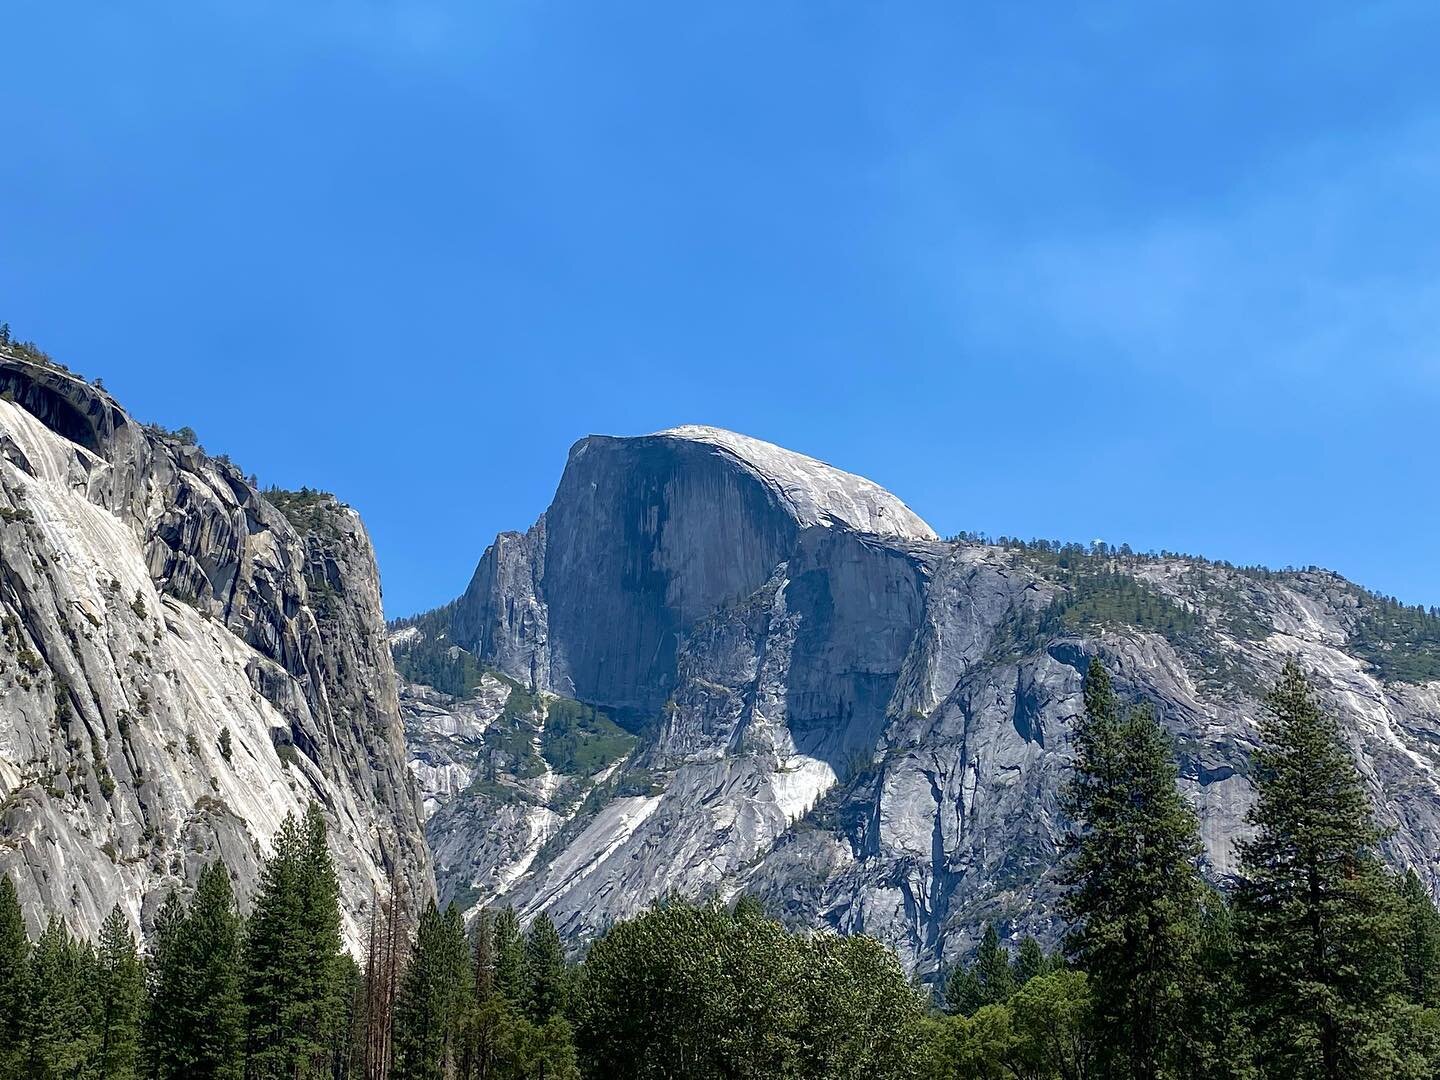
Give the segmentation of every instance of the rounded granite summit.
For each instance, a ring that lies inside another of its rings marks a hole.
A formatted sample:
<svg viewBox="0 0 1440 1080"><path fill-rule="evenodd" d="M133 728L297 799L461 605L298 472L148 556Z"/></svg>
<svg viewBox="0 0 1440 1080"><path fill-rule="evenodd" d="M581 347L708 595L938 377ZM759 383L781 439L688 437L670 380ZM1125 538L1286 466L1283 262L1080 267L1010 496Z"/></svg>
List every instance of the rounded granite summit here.
<svg viewBox="0 0 1440 1080"><path fill-rule="evenodd" d="M774 492L802 525L843 526L863 533L906 540L929 541L940 539L934 530L898 498L869 479L840 470L826 463L767 442L724 429L701 425L683 425L655 433L649 438L678 440L715 447L732 458Z"/></svg>

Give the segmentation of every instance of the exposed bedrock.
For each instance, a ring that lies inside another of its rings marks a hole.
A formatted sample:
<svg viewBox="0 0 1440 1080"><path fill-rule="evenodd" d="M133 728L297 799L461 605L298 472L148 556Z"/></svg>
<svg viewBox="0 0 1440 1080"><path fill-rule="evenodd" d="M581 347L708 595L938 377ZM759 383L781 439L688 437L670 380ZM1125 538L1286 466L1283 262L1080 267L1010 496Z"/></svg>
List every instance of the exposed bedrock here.
<svg viewBox="0 0 1440 1080"><path fill-rule="evenodd" d="M668 893L754 894L798 924L874 933L896 947L914 970L932 973L970 948L987 918L1054 939L1057 853L1067 828L1059 801L1088 658L1102 655L1126 697L1152 701L1175 740L1183 785L1200 812L1209 873L1224 880L1252 793L1248 772L1261 696L1287 656L1298 655L1345 728L1386 824L1396 827L1386 853L1436 885L1440 844L1440 683L1385 661L1405 644L1378 598L1326 571L1256 573L1192 558L942 540L900 501L870 482L785 450L713 428L682 428L636 439L589 437L573 447L553 503L529 532L503 534L485 553L464 597L396 633L395 649L459 649L538 697L523 735L546 744L546 703L575 698L621 719L639 738L622 760L586 776L532 761L518 772L483 733L466 746L447 739L442 754L484 780L434 791L429 830L442 894L548 912L577 941ZM476 705L464 695L406 710L413 732L435 730Z"/></svg>
<svg viewBox="0 0 1440 1080"><path fill-rule="evenodd" d="M45 909L62 914L76 931L92 933L117 902L142 924L170 891L192 883L204 861L224 857L243 903L282 816L317 801L329 817L348 933L357 941L374 888L393 876L417 896L431 888L415 789L408 770L373 550L356 513L327 496L283 497L284 513L228 462L134 420L105 392L65 371L0 352L0 872L13 876L32 925Z"/></svg>

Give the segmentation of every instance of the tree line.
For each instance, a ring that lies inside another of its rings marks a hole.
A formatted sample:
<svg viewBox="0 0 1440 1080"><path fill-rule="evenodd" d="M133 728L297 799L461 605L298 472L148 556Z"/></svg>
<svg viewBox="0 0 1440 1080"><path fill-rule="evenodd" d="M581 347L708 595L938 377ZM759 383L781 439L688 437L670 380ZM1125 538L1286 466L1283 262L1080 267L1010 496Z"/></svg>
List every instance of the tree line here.
<svg viewBox="0 0 1440 1080"><path fill-rule="evenodd" d="M1065 850L1063 911L1071 930L1052 954L1028 937L1012 952L990 924L973 958L949 974L940 997L908 980L894 953L868 937L791 932L745 896L735 906L673 899L608 929L577 962L568 961L557 927L541 912L525 928L513 910L481 911L468 927L456 906L408 911L399 890L373 906L360 966L342 948L338 887L318 809L282 825L248 917L240 917L224 866L206 867L190 900L168 898L142 955L118 909L92 943L76 941L56 918L30 943L10 881L0 882L0 1080L65 1078L291 1080L762 1080L1432 1080L1440 1075L1440 917L1416 872L1391 873L1378 852L1383 838L1339 729L1292 662L1269 696L1253 770L1257 791L1235 878L1222 892L1204 879L1197 817L1180 791L1171 743L1149 706L1124 704L1098 661L1088 671L1065 807L1075 825Z"/></svg>
<svg viewBox="0 0 1440 1080"><path fill-rule="evenodd" d="M0 1079L61 1080L68 1078L267 1078L343 1075L335 1070L347 1051L359 970L343 947L338 882L329 852L323 815L313 806L301 819L289 815L276 835L273 855L265 862L249 918L239 916L228 870L219 861L204 867L188 903L172 892L155 916L153 930L143 957L119 906L109 914L94 944L78 939L53 915L36 942L29 942L12 880L0 881Z"/></svg>
<svg viewBox="0 0 1440 1080"><path fill-rule="evenodd" d="M1395 875L1378 852L1382 835L1336 720L1323 710L1297 664L1288 662L1267 700L1253 772L1257 796L1247 818L1253 833L1240 843L1237 880L1222 893L1202 877L1198 818L1179 790L1171 741L1146 703L1125 708L1098 660L1085 678L1085 713L1075 732L1076 765L1065 792L1066 809L1076 825L1066 848L1064 912L1070 923L1060 971L1016 977L1021 957L1007 967L996 936L988 933L974 962L952 976L947 997L952 1015L941 1023L935 1077L1179 1080L1428 1080L1440 1074L1440 918L1414 869Z"/></svg>

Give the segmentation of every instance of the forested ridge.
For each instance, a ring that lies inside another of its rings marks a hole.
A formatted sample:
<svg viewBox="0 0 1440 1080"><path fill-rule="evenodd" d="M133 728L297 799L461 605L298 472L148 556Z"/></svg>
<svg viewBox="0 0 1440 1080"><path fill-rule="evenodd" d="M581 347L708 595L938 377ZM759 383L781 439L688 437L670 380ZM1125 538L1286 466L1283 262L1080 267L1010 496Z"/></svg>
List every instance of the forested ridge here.
<svg viewBox="0 0 1440 1080"><path fill-rule="evenodd" d="M1440 915L1413 869L1397 875L1378 856L1381 834L1339 730L1292 662L1269 695L1253 770L1258 790L1236 880L1220 892L1202 877L1197 817L1177 787L1173 747L1150 707L1120 701L1102 665L1091 663L1065 807L1076 824L1066 850L1064 915L1071 930L1053 954L1028 937L1009 948L989 925L976 954L936 991L911 984L894 955L872 939L791 932L745 896L732 906L676 898L611 928L575 963L544 913L523 927L512 909L485 910L467 927L458 908L407 910L398 893L374 908L360 965L342 947L337 884L319 809L284 823L248 914L241 916L224 866L209 865L189 898L168 897L142 950L118 908L93 943L75 940L56 916L33 943L27 936L12 881L0 881L0 1080L181 1077L442 1080L733 1078L983 1080L1426 1080L1440 1076Z"/></svg>

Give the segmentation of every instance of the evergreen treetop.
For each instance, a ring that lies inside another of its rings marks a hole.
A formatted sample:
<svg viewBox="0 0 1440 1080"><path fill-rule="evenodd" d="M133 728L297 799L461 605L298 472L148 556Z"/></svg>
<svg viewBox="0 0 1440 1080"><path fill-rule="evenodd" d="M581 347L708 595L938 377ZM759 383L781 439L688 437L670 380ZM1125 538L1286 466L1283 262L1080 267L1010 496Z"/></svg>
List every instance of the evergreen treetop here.
<svg viewBox="0 0 1440 1080"><path fill-rule="evenodd" d="M524 941L517 915L512 908L507 906L496 914L493 921L493 956L494 960L493 981L494 991L518 1006L522 1006L528 997L529 982Z"/></svg>
<svg viewBox="0 0 1440 1080"><path fill-rule="evenodd" d="M338 884L328 846L323 812L312 803L301 820L288 815L275 838L273 856L265 862L246 935L244 998L250 1017L248 1033L248 1071L255 1080L323 1075L338 1026L349 1011L343 981Z"/></svg>
<svg viewBox="0 0 1440 1080"><path fill-rule="evenodd" d="M0 1080L17 1080L22 1075L23 1059L23 1033L22 1022L27 1000L28 961L31 948L14 883L8 876L0 876Z"/></svg>
<svg viewBox="0 0 1440 1080"><path fill-rule="evenodd" d="M568 973L563 946L559 933L548 915L542 913L533 920L525 941L525 963L528 975L526 1014L533 1023L542 1025L552 1017L561 1014L567 1005L569 996Z"/></svg>
<svg viewBox="0 0 1440 1080"><path fill-rule="evenodd" d="M94 989L96 1021L95 1072L106 1080L131 1080L135 1077L140 1035L140 1023L144 997L143 970L128 919L117 904L102 925L99 935L97 952L96 983Z"/></svg>
<svg viewBox="0 0 1440 1080"><path fill-rule="evenodd" d="M244 1068L242 1033L245 1019L240 996L241 929L227 870L218 861L202 869L194 898L187 908L173 892L159 912L148 960L150 989L143 1050L147 1074L157 1080L181 1080L188 1077L238 1080Z"/></svg>
<svg viewBox="0 0 1440 1080"><path fill-rule="evenodd" d="M395 1080L437 1080L454 1075L462 1056L462 1041L467 1012L473 1005L474 976L470 968L470 950L460 913L453 903L442 913L431 899L420 916L410 961L406 968L396 1009L396 1029Z"/></svg>
<svg viewBox="0 0 1440 1080"><path fill-rule="evenodd" d="M1440 1006L1440 916L1431 897L1412 867L1400 877L1397 887L1400 900L1401 932L1401 960L1407 997L1416 1004L1429 1008Z"/></svg>
<svg viewBox="0 0 1440 1080"><path fill-rule="evenodd" d="M1255 835L1239 845L1242 880L1236 892L1237 928L1261 1066L1267 1076L1356 1080L1393 1075L1398 1058L1390 1028L1388 999L1401 986L1398 899L1377 852L1382 833L1375 822L1361 780L1335 719L1321 708L1299 666L1291 660L1267 700L1267 713L1260 723L1262 746L1255 756L1257 797L1247 817Z"/></svg>
<svg viewBox="0 0 1440 1080"><path fill-rule="evenodd" d="M87 990L93 983L94 955L88 946L73 939L60 919L52 917L29 955L22 1029L26 1049L23 1075L32 1080L65 1080L81 1072L92 1052L90 1027L87 1012Z"/></svg>
<svg viewBox="0 0 1440 1080"><path fill-rule="evenodd" d="M1072 961L1089 976L1094 1025L1107 1068L1137 1080L1151 1080L1176 1074L1186 1043L1185 995L1194 958L1198 901L1203 887L1198 867L1201 849L1196 815L1177 789L1177 772L1170 740L1147 705L1122 709L1107 671L1097 658L1091 661L1084 685L1085 713L1074 734L1076 759L1072 779L1065 790L1065 806L1078 827L1067 843L1065 911L1076 923L1065 944Z"/></svg>

